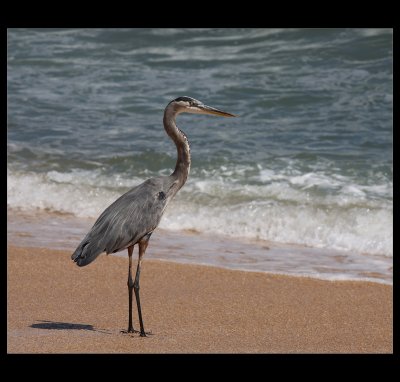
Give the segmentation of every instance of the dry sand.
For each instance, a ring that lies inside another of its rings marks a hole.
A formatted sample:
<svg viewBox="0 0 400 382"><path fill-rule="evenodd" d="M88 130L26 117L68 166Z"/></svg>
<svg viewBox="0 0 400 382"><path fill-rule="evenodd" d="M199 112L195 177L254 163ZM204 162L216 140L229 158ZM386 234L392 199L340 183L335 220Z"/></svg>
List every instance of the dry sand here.
<svg viewBox="0 0 400 382"><path fill-rule="evenodd" d="M205 266L199 266L144 259L141 276L141 298L145 329L153 334L143 339L137 334L124 334L119 331L127 328L128 293L126 283L128 262L127 258L101 255L95 262L80 269L70 259L70 253L46 249L8 247L7 262L7 347L8 353L326 353L391 353L393 349L392 341L393 325L393 286L367 282L328 281L251 272L234 271ZM134 328L138 329L137 310L134 302Z"/></svg>

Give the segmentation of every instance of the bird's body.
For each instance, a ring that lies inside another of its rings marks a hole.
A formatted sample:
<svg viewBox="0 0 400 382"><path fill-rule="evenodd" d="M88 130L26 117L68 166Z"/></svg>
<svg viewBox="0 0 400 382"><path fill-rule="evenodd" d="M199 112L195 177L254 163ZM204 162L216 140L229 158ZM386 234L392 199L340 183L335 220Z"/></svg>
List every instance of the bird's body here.
<svg viewBox="0 0 400 382"><path fill-rule="evenodd" d="M179 97L168 104L165 110L163 122L166 132L174 142L177 148L177 161L174 172L169 176L151 178L125 193L103 211L91 229L79 245L71 257L79 266L84 266L95 260L102 252L113 253L128 249L129 263L128 283L129 297L129 319L128 332L135 332L132 325L132 289L134 289L137 303L140 325L140 336L146 336L143 326L140 304L139 291L139 281L141 261L147 247L151 234L158 225L168 204L185 183L189 174L191 161L189 144L185 134L176 126L175 119L177 115L183 112L202 114L211 114L229 117L233 117L234 115L209 107L190 97ZM131 272L133 247L137 244L139 245L139 259L135 280L133 283Z"/></svg>
<svg viewBox="0 0 400 382"><path fill-rule="evenodd" d="M84 266L96 259L98 255L105 251L107 254L118 252L127 248L137 243L140 239L153 231L158 225L166 207L169 202L178 190L177 182L170 177L166 176L149 179L125 193L108 207L99 217L89 232L78 247L72 256L76 261L79 266Z"/></svg>

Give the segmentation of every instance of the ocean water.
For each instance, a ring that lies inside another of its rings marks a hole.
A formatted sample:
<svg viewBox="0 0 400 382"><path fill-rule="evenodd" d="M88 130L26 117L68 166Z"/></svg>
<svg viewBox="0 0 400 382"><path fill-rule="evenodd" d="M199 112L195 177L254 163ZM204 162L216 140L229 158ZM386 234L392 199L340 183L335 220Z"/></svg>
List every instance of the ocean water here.
<svg viewBox="0 0 400 382"><path fill-rule="evenodd" d="M169 174L175 166L176 149L165 133L162 124L163 111L168 102L185 94L240 117L233 119L187 114L178 116L177 124L187 135L191 144L192 166L188 182L168 207L160 225L159 237L151 238L155 255L170 260L334 279L368 279L391 283L393 251L393 91L393 33L391 29L8 29L7 80L7 172L9 241L74 250L100 213L120 195L149 177Z"/></svg>

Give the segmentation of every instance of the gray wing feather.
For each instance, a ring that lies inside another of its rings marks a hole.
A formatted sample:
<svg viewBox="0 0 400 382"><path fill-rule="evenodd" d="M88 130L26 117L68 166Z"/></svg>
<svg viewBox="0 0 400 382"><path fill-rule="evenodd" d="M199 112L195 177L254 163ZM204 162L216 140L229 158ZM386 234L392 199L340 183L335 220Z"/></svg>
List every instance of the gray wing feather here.
<svg viewBox="0 0 400 382"><path fill-rule="evenodd" d="M111 253L117 252L137 243L142 238L147 234L153 231L158 225L169 201L175 194L175 184L174 180L167 177L159 177L148 180L124 194L108 207L104 211L99 217L91 229L72 255L71 257L80 267L88 264L95 260L102 252Z"/></svg>

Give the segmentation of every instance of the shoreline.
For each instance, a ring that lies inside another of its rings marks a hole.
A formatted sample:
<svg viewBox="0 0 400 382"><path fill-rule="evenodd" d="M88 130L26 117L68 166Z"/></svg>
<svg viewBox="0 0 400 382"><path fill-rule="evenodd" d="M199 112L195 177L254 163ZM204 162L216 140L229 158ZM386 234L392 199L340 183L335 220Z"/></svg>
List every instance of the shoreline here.
<svg viewBox="0 0 400 382"><path fill-rule="evenodd" d="M295 244L286 244L247 238L233 238L228 236L216 235L185 230L179 231L172 231L158 228L153 235L146 257L150 259L156 259L187 264L209 265L226 269L234 269L252 272L260 272L302 277L310 277L321 280L343 280L368 281L390 285L393 285L393 259L389 257L340 251ZM7 241L16 245L30 247L45 248L70 251L76 247L91 227L95 219L79 218L73 215L42 211L20 211L7 207ZM115 255L125 257L122 252Z"/></svg>
<svg viewBox="0 0 400 382"><path fill-rule="evenodd" d="M70 252L43 248L7 246L7 353L389 353L393 352L393 286L365 281L329 281L310 278L229 269L144 258L141 279L141 298L145 329L153 332L146 338L140 338L137 334L125 335L120 333L127 324L127 292L126 283L128 260L120 256L102 255L90 266L79 268L70 260ZM135 330L139 326L134 303L133 319Z"/></svg>

